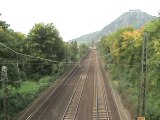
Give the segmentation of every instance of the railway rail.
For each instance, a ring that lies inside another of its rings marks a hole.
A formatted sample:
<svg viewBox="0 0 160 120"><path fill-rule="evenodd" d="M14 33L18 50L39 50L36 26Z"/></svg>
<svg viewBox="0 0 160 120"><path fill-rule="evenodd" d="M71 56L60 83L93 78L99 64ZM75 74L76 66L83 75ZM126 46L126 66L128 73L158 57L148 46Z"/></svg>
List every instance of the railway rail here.
<svg viewBox="0 0 160 120"><path fill-rule="evenodd" d="M109 92L110 88L107 86L106 81L106 77L103 70L101 64L100 66L100 61L97 56L97 51L95 50L91 50L91 52L87 55L85 60L83 61L63 78L58 84L47 93L43 93L46 94L41 98L36 101L35 104L37 104L36 107L34 105L23 114L18 120L49 120L53 119L58 120L86 120L84 119L91 120L120 120L117 113L116 114L112 114L116 109L115 104L112 97L111 92ZM88 115L83 115L86 114Z"/></svg>
<svg viewBox="0 0 160 120"><path fill-rule="evenodd" d="M71 78L75 75L78 70L81 69L78 67L83 65L83 63L81 63L78 65L67 74L60 83L47 93L44 92L44 94L46 94L44 98L40 97L39 99L35 101L33 105L28 108L24 114L22 114L18 120L40 120L44 115L50 106L53 102L56 97L60 94L61 94L62 91L67 84L68 86L68 82L69 83ZM34 107L35 104L38 104L38 106ZM43 93L42 96L44 96Z"/></svg>
<svg viewBox="0 0 160 120"><path fill-rule="evenodd" d="M96 54L96 59L95 64L96 64L94 72L94 77L95 75L94 80L94 99L93 114L93 120L112 120L111 112L110 110L108 101L105 87L101 71L100 67L98 63L97 55Z"/></svg>
<svg viewBox="0 0 160 120"><path fill-rule="evenodd" d="M34 108L34 111L24 120L29 120L34 119L38 120L41 119L41 118L47 110L49 107L51 103L52 105L52 103L56 97L56 96L60 94L64 87L69 81L70 79L75 73L78 69L77 67L67 75L64 79L64 80L62 80L62 81L57 88L60 88L57 90L56 88L55 91L51 91L42 103L37 106L35 110ZM53 93L57 93L52 100L51 98L50 100L50 96L51 97ZM34 116L35 114L39 114L40 112L40 115L38 116ZM64 81L66 78L68 80ZM21 119L23 117L22 115ZM47 106L46 104L47 102ZM19 120L21 120L20 118ZM56 91L58 92L55 92Z"/></svg>
<svg viewBox="0 0 160 120"><path fill-rule="evenodd" d="M76 119L76 115L78 110L79 104L83 93L85 82L86 84L87 75L91 59L92 53L89 60L90 61L86 61L88 62L87 65L86 69L84 70L83 71L83 72L74 91L70 100L63 115L61 120L74 120Z"/></svg>

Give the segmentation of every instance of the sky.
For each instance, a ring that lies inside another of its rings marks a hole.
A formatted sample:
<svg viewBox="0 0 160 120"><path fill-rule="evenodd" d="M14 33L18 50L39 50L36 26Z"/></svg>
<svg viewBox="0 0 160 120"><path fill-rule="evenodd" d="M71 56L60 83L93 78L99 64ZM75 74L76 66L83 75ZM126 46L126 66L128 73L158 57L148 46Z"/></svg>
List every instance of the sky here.
<svg viewBox="0 0 160 120"><path fill-rule="evenodd" d="M160 9L160 0L0 0L0 12L2 15L0 16L0 20L3 20L10 24L10 28L14 29L15 31L25 33L23 34L28 34L28 33L36 23L44 22L45 23L52 23L55 25L64 41L68 41L68 40L76 38L82 35L90 33L101 30L104 27L109 24L118 17L125 12L127 12L132 9L138 9L142 10L142 11L154 16L158 16L158 12Z"/></svg>

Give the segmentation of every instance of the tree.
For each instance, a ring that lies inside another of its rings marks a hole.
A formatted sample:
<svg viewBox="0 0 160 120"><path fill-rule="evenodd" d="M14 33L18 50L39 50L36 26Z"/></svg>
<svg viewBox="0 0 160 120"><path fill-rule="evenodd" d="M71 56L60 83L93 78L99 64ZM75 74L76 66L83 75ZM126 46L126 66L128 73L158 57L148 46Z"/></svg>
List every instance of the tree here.
<svg viewBox="0 0 160 120"><path fill-rule="evenodd" d="M49 59L53 61L62 61L64 58L65 54L64 47L64 43L61 37L60 36L58 31L52 23L46 24L42 23L38 23L37 25L36 23L30 31L26 39L26 48L25 52L26 52L34 56L39 57L46 59ZM33 65L27 66L27 70L29 66L29 69L30 68L35 68L30 71L26 72L29 74L34 73L37 71L39 71L45 69L43 72L45 74L51 74L54 70L55 68L53 62L52 64L39 59L33 59L29 61L31 62L29 63L33 63L31 64ZM37 65L34 63L40 63L42 64Z"/></svg>
<svg viewBox="0 0 160 120"><path fill-rule="evenodd" d="M71 58L70 56L72 62L73 60L74 62L77 61L78 47L77 42L76 41L72 41L70 45L70 54Z"/></svg>
<svg viewBox="0 0 160 120"><path fill-rule="evenodd" d="M19 70L19 66L20 67L18 63L21 61L21 58L19 57L18 56L15 52L11 51L11 49L18 52L21 52L19 51L23 48L21 46L23 41L25 37L22 33L15 32L14 30L10 29L9 30L9 25L4 21L0 21L0 27L1 25L0 32L0 44L1 42L0 49L0 61L1 65L0 63L0 69L3 66L7 66L8 70L8 78L10 82L10 84L17 87L16 83L12 82L14 81L18 81L19 80L19 76L21 76L21 74L22 70ZM10 49L8 49L9 47Z"/></svg>
<svg viewBox="0 0 160 120"><path fill-rule="evenodd" d="M153 85L157 87L159 87L160 85L160 75L156 73L159 71L160 67L160 61L159 63L160 59L160 33L159 35L160 31L160 20L158 19L153 21L152 21L147 24L144 29L145 32L149 34L148 49L149 53L148 51L148 61L149 61L148 63L150 71L153 71L150 73L150 77L152 77L149 79L154 79L151 81L152 85Z"/></svg>
<svg viewBox="0 0 160 120"><path fill-rule="evenodd" d="M0 29L7 30L10 25L8 24L4 21L0 21Z"/></svg>

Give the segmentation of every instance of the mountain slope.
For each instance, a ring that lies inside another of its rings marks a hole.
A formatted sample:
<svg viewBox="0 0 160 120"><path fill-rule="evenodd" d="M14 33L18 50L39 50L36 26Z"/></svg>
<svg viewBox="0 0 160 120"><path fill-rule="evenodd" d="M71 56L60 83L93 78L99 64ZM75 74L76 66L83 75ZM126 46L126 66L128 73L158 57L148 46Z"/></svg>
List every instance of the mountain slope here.
<svg viewBox="0 0 160 120"><path fill-rule="evenodd" d="M105 27L101 30L99 35L100 37L108 34L112 32L117 30L118 29L122 27L131 26L132 26L137 29L140 28L146 24L147 22L152 20L156 18L156 17L150 15L146 13L139 10L130 10L130 11L123 14L115 20L110 24Z"/></svg>
<svg viewBox="0 0 160 120"><path fill-rule="evenodd" d="M82 43L80 42L84 43L92 40L96 38L97 38L97 37L99 33L99 31L91 33L90 33L79 37L71 40L72 41L76 41Z"/></svg>
<svg viewBox="0 0 160 120"><path fill-rule="evenodd" d="M104 35L108 35L109 33L113 32L122 27L131 26L132 26L137 29L142 27L143 26L148 22L154 19L156 19L156 17L154 16L152 16L146 13L136 9L137 10L131 10L128 12L126 12L119 17L111 23L110 24L106 26L100 31L95 32L81 36L78 38L73 39L70 41L85 42L89 42L87 41L102 39L100 38L104 36Z"/></svg>

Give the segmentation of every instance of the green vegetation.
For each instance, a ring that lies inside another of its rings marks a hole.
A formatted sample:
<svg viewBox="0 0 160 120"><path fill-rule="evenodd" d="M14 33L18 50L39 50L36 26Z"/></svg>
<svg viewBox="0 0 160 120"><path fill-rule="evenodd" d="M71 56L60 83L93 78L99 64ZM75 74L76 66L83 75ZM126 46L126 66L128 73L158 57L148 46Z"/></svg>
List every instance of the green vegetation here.
<svg viewBox="0 0 160 120"><path fill-rule="evenodd" d="M141 82L141 76L142 76L141 72L142 62L141 64L142 58L142 45L144 33L148 33L149 37L149 39L147 42L148 55L147 66L148 71L147 72L147 86L146 109L146 120L159 120L160 116L160 93L159 95L160 87L160 73L159 75L160 66L160 19L156 19L156 20L150 22L144 26L144 28L137 30L131 27L122 28L111 34L102 38L100 43L99 46L101 50L101 54L105 56L104 58L106 65L105 69L106 68L110 74L112 83L114 87L120 94L122 98L124 104L126 108L128 108L133 116L134 117L138 116L137 115L138 101L139 89Z"/></svg>
<svg viewBox="0 0 160 120"><path fill-rule="evenodd" d="M15 114L27 107L31 102L31 101L37 97L39 93L45 89L59 77L63 73L70 67L72 66L72 62L76 62L86 54L88 50L88 46L86 44L82 44L78 45L77 42L65 43L60 36L58 31L52 23L47 24L43 23L39 23L34 25L33 27L27 35L19 32L15 32L14 30L10 29L8 24L4 21L0 21L0 64L0 68L3 66L7 66L8 80L7 84L8 94L7 102L8 116L10 118L17 115ZM0 85L0 119L3 119L4 115L3 108L4 108L3 103L3 97L4 99L3 90L3 83L1 80Z"/></svg>

